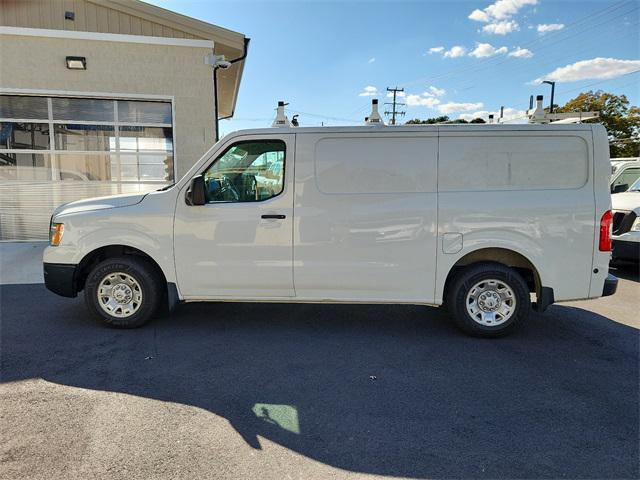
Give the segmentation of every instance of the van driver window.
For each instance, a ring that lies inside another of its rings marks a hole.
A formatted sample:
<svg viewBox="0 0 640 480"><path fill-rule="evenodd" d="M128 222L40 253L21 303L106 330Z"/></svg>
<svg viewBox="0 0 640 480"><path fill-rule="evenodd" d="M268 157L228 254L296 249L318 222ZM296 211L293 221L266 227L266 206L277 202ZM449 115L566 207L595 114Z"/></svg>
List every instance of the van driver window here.
<svg viewBox="0 0 640 480"><path fill-rule="evenodd" d="M225 151L207 170L204 175L206 197L208 202L249 202L262 201L277 196L283 191L284 183L284 170L285 142L277 140L264 140L237 143Z"/></svg>

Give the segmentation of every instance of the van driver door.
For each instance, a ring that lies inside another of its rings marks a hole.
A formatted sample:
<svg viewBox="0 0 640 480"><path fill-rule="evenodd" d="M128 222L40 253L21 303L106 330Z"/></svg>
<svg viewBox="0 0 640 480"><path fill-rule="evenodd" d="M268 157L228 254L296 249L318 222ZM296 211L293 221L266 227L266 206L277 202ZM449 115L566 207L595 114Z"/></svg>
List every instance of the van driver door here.
<svg viewBox="0 0 640 480"><path fill-rule="evenodd" d="M284 297L294 297L292 256L294 134L271 135L233 137L201 172L205 180L206 204L197 206L188 205L185 200L188 183L179 191L174 220L174 252L178 286L185 299Z"/></svg>

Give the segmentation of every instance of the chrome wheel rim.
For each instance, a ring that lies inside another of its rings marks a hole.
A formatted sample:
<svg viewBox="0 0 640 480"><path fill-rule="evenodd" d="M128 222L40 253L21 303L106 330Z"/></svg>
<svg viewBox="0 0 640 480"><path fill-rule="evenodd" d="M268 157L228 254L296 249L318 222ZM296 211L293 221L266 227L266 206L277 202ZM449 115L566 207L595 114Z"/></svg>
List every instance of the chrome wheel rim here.
<svg viewBox="0 0 640 480"><path fill-rule="evenodd" d="M138 311L142 304L142 290L138 281L129 274L121 272L115 272L107 275L102 279L98 286L97 293L97 300L102 310L113 317L122 318L130 317Z"/></svg>
<svg viewBox="0 0 640 480"><path fill-rule="evenodd" d="M493 279L487 279L476 283L469 291L466 298L466 309L471 318L476 322L484 326L498 326L508 321L514 314L516 307L516 297L511 287L501 280Z"/></svg>

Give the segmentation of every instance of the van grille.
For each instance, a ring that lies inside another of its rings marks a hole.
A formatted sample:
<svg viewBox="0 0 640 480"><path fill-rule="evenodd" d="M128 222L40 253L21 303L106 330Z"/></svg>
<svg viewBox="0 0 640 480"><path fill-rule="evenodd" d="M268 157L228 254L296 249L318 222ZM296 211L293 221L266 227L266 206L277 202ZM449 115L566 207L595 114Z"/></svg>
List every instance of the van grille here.
<svg viewBox="0 0 640 480"><path fill-rule="evenodd" d="M620 235L629 232L636 218L636 214L633 212L618 211L614 211L613 220L613 235Z"/></svg>

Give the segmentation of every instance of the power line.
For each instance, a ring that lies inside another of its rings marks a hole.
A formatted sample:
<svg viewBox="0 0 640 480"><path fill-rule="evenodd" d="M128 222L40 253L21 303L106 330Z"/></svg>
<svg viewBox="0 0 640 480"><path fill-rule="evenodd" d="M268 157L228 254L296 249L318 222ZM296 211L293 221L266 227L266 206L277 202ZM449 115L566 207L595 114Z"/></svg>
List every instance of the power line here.
<svg viewBox="0 0 640 480"><path fill-rule="evenodd" d="M551 32L522 45L524 47L530 47L538 43L549 43L544 48L554 45L574 36L581 34L584 30L588 30L609 22L637 10L637 7L605 21L585 28L581 32L559 39L554 42L549 42L549 39L555 40L555 37L565 34L567 30L588 21L608 15L626 6L635 5L635 2L627 2L623 1L618 4L611 5L603 9L593 13L567 25L563 31ZM484 70L495 67L509 61L513 61L515 57L509 57L506 59L497 56L489 59L479 59L472 65L467 65L436 75L402 83L405 86L436 80L441 80L455 76L465 72ZM476 65L481 61L483 65Z"/></svg>
<svg viewBox="0 0 640 480"><path fill-rule="evenodd" d="M595 82L589 84L574 88L557 92L558 94L562 94L591 87L591 86L611 81L619 79L629 75L635 74L640 72L640 69L618 76L614 78L606 79ZM616 86L616 88L620 88L637 83L635 81L624 84Z"/></svg>
<svg viewBox="0 0 640 480"><path fill-rule="evenodd" d="M592 50L595 46L588 44L567 51L561 56L550 59L543 56L539 56L530 60L526 60L521 66L509 66L508 74L511 79L515 78L530 77L533 64L537 70L549 65L555 65L562 61L567 61L584 52ZM607 39L610 40L617 37L623 38L627 37L631 32L634 36L638 36L636 31L630 32L621 30L615 27L613 32L600 32L600 34L607 33ZM466 83L468 79L464 78L453 82L453 85L462 85L455 90L462 91L471 90L480 86L475 83ZM635 27L639 24L635 23L630 26ZM492 77L495 77L499 74L495 73ZM600 37L596 41L601 42Z"/></svg>
<svg viewBox="0 0 640 480"><path fill-rule="evenodd" d="M404 116L406 112L403 110L398 110L398 106L404 106L405 104L397 101L397 93L404 93L404 88L400 88L400 89L396 86L395 88L391 88L387 87L385 91L392 93L393 102L386 102L385 105L392 105L392 110L383 112L388 116L391 115L390 125L396 125L396 116Z"/></svg>

